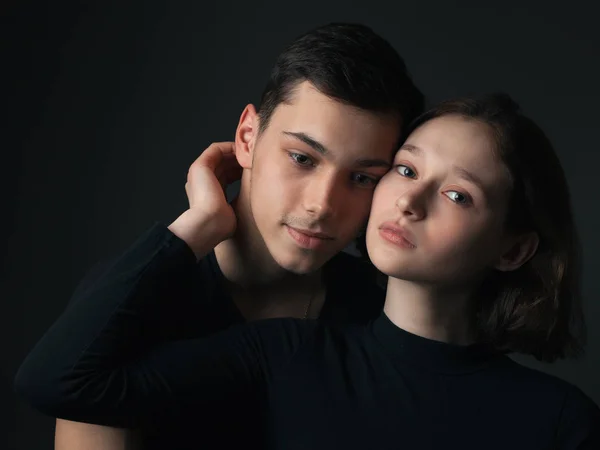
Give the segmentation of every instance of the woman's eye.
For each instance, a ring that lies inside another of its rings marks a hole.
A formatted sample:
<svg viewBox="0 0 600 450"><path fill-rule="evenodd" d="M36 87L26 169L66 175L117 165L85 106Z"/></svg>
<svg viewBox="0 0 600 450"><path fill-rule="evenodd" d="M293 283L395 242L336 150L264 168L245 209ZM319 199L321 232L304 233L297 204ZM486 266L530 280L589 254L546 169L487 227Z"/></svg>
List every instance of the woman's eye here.
<svg viewBox="0 0 600 450"><path fill-rule="evenodd" d="M447 191L446 194L451 200L458 204L465 205L470 203L470 198L467 196L457 191Z"/></svg>
<svg viewBox="0 0 600 450"><path fill-rule="evenodd" d="M399 164L396 168L399 174L405 177L414 178L416 175L414 171L409 167L405 165Z"/></svg>
<svg viewBox="0 0 600 450"><path fill-rule="evenodd" d="M309 166L313 164L312 160L307 156L303 154L295 153L290 153L290 157L298 164L304 166Z"/></svg>

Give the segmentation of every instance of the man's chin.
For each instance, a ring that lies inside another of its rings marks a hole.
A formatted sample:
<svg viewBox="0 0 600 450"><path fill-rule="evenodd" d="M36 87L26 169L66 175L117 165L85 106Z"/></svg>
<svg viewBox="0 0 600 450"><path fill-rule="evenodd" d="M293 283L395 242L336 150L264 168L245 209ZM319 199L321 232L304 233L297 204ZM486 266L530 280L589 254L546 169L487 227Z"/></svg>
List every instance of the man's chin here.
<svg viewBox="0 0 600 450"><path fill-rule="evenodd" d="M303 252L281 251L273 255L275 261L280 267L288 272L298 275L306 275L314 272L320 269L328 259L324 259L322 255L317 255Z"/></svg>
<svg viewBox="0 0 600 450"><path fill-rule="evenodd" d="M298 275L306 275L312 273L316 271L322 267L323 263L305 259L306 258L300 259L293 259L291 258L277 263L288 272Z"/></svg>

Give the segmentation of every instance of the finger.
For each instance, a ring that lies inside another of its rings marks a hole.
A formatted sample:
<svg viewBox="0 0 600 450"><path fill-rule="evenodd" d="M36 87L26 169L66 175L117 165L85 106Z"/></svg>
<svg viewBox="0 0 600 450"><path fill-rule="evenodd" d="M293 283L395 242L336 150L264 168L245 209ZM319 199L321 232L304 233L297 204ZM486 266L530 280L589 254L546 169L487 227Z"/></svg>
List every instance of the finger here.
<svg viewBox="0 0 600 450"><path fill-rule="evenodd" d="M191 199L190 186L189 188L190 183L188 182L186 182L185 187L186 196L188 199L188 203L189 207L193 206L190 204L192 203Z"/></svg>
<svg viewBox="0 0 600 450"><path fill-rule="evenodd" d="M240 166L239 168L233 167L228 170L223 172L217 178L219 182L222 186L227 186L232 183L236 181L241 179L242 173L243 171Z"/></svg>
<svg viewBox="0 0 600 450"><path fill-rule="evenodd" d="M221 163L226 159L228 160L235 156L235 144L232 142L219 142L211 144L207 149L206 148L193 164L205 166L214 171L218 168Z"/></svg>
<svg viewBox="0 0 600 450"><path fill-rule="evenodd" d="M220 179L225 176L230 172L233 171L236 173L242 169L235 155L227 156L229 155L224 155L222 159L219 164L214 171L215 175Z"/></svg>
<svg viewBox="0 0 600 450"><path fill-rule="evenodd" d="M237 180L241 178L241 169L231 168L228 170L223 172L216 178L224 191L228 186Z"/></svg>
<svg viewBox="0 0 600 450"><path fill-rule="evenodd" d="M243 172L242 168L238 166L238 167L231 168L230 170L226 172L223 178L226 185L228 185L236 181L240 180Z"/></svg>

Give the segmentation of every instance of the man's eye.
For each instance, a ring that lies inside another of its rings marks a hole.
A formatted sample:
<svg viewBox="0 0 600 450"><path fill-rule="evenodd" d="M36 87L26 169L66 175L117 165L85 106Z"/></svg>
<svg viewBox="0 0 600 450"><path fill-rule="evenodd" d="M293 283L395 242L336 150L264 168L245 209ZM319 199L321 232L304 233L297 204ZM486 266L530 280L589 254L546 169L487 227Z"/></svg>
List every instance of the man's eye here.
<svg viewBox="0 0 600 450"><path fill-rule="evenodd" d="M302 166L308 166L313 165L313 161L307 156L303 154L295 153L289 153L290 156L294 162Z"/></svg>
<svg viewBox="0 0 600 450"><path fill-rule="evenodd" d="M364 174L358 173L352 175L352 178L355 183L362 186L375 186L379 180L378 179Z"/></svg>

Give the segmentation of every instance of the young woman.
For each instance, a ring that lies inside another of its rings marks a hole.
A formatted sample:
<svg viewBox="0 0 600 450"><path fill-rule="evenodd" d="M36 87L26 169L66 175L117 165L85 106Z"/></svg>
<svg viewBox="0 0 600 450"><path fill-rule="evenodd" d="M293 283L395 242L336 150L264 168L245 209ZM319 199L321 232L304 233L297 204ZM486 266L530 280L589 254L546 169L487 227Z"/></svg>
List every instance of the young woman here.
<svg viewBox="0 0 600 450"><path fill-rule="evenodd" d="M231 435L216 443L202 441L203 425L209 415L245 407L254 412L247 422L226 424L252 448L437 449L600 449L600 410L579 389L563 381L513 362L506 354L518 351L548 362L581 352L583 325L579 294L578 247L566 181L560 163L544 133L505 95L494 95L478 99L462 99L445 102L419 117L395 158L394 167L377 186L366 236L367 253L377 268L389 277L385 307L380 317L366 326L338 326L305 320L275 319L237 327L208 338L168 343L143 354L135 353L129 339L144 306L141 294L119 302L97 296L69 307L25 361L17 377L17 389L38 409L52 416L129 428L174 417L196 425L197 435L190 442L190 448L225 446ZM164 251L175 269L193 259L174 241L165 244ZM144 288L160 286L162 273L157 269ZM67 340L67 329L75 335Z"/></svg>

